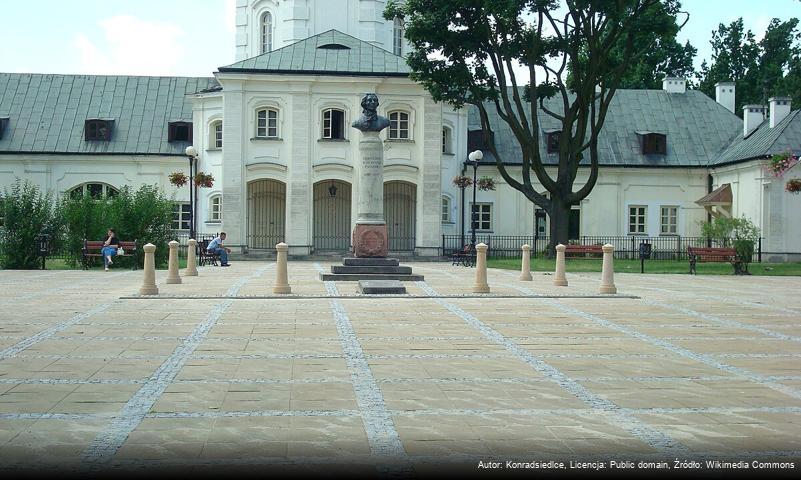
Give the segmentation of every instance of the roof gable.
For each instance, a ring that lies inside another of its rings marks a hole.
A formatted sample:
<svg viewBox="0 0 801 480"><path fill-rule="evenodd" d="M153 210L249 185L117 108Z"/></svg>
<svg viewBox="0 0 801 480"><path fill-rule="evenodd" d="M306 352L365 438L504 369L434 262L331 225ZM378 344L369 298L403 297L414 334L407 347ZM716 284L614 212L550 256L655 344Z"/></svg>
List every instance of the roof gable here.
<svg viewBox="0 0 801 480"><path fill-rule="evenodd" d="M352 76L356 75L407 76L410 71L405 59L381 48L336 30L330 30L273 51L218 68L219 72L321 74Z"/></svg>
<svg viewBox="0 0 801 480"><path fill-rule="evenodd" d="M790 151L795 154L801 154L801 108L789 113L775 128L770 128L767 117L746 139L740 135L718 156L710 162L710 166L720 165L760 158L768 157L773 155Z"/></svg>

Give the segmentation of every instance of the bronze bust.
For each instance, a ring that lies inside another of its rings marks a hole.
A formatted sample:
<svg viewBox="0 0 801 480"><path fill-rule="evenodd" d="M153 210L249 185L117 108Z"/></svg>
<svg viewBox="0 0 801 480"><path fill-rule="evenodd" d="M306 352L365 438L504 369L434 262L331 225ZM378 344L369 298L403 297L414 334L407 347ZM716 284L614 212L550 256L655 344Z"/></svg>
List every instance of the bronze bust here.
<svg viewBox="0 0 801 480"><path fill-rule="evenodd" d="M379 103L378 96L373 93L366 93L362 99L361 104L363 109L362 114L357 120L352 123L352 127L364 132L379 132L389 126L390 122L387 118L378 115L377 110Z"/></svg>

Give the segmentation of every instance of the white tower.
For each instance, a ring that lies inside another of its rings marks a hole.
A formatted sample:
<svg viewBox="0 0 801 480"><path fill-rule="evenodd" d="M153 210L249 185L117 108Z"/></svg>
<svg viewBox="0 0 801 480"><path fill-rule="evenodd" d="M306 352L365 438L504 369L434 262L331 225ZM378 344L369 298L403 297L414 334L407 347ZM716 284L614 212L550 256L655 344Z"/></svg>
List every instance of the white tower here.
<svg viewBox="0 0 801 480"><path fill-rule="evenodd" d="M335 29L397 54L405 54L408 50L399 24L383 19L383 13L388 1L384 0L236 0L236 61L256 56L269 51L275 50L311 36Z"/></svg>

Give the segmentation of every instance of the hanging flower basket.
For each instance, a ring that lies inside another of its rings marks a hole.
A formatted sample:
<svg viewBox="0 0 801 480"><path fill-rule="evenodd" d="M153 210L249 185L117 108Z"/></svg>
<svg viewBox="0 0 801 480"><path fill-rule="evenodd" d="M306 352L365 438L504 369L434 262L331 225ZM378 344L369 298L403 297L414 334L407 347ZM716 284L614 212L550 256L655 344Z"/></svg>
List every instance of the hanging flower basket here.
<svg viewBox="0 0 801 480"><path fill-rule="evenodd" d="M453 183L456 187L461 189L470 187L472 185L472 181L470 177L460 175L455 177L454 176Z"/></svg>
<svg viewBox="0 0 801 480"><path fill-rule="evenodd" d="M799 161L799 157L793 155L789 152L775 155L770 159L767 169L774 176L779 178Z"/></svg>
<svg viewBox="0 0 801 480"><path fill-rule="evenodd" d="M210 188L213 186L214 178L211 174L207 174L202 172L198 172L194 178L194 182L196 186L203 188Z"/></svg>
<svg viewBox="0 0 801 480"><path fill-rule="evenodd" d="M477 189L484 191L494 191L496 187L494 179L491 177L482 177L477 180Z"/></svg>
<svg viewBox="0 0 801 480"><path fill-rule="evenodd" d="M187 175L182 172L173 172L168 176L169 182L179 188L183 186L188 183L189 179Z"/></svg>
<svg viewBox="0 0 801 480"><path fill-rule="evenodd" d="M785 189L786 191L796 195L801 193L801 178L794 178L787 181Z"/></svg>

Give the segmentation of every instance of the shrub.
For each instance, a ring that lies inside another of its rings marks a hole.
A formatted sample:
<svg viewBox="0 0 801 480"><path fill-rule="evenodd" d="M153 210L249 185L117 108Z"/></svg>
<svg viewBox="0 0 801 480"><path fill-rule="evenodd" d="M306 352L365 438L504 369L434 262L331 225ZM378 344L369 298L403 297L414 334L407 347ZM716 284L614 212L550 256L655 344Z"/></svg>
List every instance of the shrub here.
<svg viewBox="0 0 801 480"><path fill-rule="evenodd" d="M35 269L39 267L38 246L35 238L42 233L51 236L51 245L57 248L59 238L60 224L57 220L54 210L52 194L48 192L43 194L37 186L27 181L23 183L18 179L9 189L5 189L1 197L0 206L4 211L0 214L4 220L4 224L0 231L0 267L8 269Z"/></svg>
<svg viewBox="0 0 801 480"><path fill-rule="evenodd" d="M737 250L737 255L747 263L750 262L754 251L754 244L759 238L760 233L759 228L748 219L744 217L738 218L733 218L717 217L711 222L703 222L702 227L703 235L717 242L723 247L731 245Z"/></svg>

